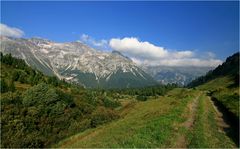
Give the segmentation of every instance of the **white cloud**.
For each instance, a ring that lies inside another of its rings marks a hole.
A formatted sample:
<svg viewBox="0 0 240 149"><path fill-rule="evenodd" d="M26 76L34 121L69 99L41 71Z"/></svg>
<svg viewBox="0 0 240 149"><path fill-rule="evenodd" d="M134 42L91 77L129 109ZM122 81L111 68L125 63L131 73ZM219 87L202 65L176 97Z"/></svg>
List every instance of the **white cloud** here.
<svg viewBox="0 0 240 149"><path fill-rule="evenodd" d="M126 37L122 39L115 38L111 39L109 43L110 47L114 49L115 50L122 52L131 56L135 56L145 58L150 58L150 57L154 58L158 58L165 57L167 54L168 56L168 51L167 51L162 47L158 47L148 42L140 42L137 38L131 37Z"/></svg>
<svg viewBox="0 0 240 149"><path fill-rule="evenodd" d="M191 51L179 51L171 53L172 57L177 58L189 58L194 56L194 53Z"/></svg>
<svg viewBox="0 0 240 149"><path fill-rule="evenodd" d="M87 44L96 48L101 48L99 49L106 50L108 47L109 49L108 45L108 41L103 39L101 40L96 40L90 36L86 34L82 34L80 38L81 41Z"/></svg>
<svg viewBox="0 0 240 149"><path fill-rule="evenodd" d="M108 41L103 39L104 40L97 41L93 41L93 45L95 46L102 47L107 45L108 43Z"/></svg>
<svg viewBox="0 0 240 149"><path fill-rule="evenodd" d="M136 58L132 57L131 56L131 60L138 65L140 65L144 63L140 60Z"/></svg>
<svg viewBox="0 0 240 149"><path fill-rule="evenodd" d="M220 64L222 63L222 61L217 59L208 59L192 58L186 58L182 59L168 59L152 60L145 60L141 61L141 64L156 66L158 65L161 66L187 66L204 67L215 67Z"/></svg>
<svg viewBox="0 0 240 149"><path fill-rule="evenodd" d="M206 52L206 56L210 58L214 58L215 56L215 54L211 52Z"/></svg>
<svg viewBox="0 0 240 149"><path fill-rule="evenodd" d="M122 52L131 56L137 56L143 58L152 58L156 59L169 57L180 58L192 57L194 55L192 51L179 51L171 52L163 47L157 46L154 45L148 42L142 42L137 39L138 38L132 37L126 37L122 39L116 38L111 39L109 43L110 47L114 49L115 50Z"/></svg>
<svg viewBox="0 0 240 149"><path fill-rule="evenodd" d="M24 34L25 33L21 30L17 28L7 26L7 25L0 23L0 35L3 36L15 37L18 38L23 36Z"/></svg>
<svg viewBox="0 0 240 149"><path fill-rule="evenodd" d="M88 39L90 38L88 35L84 34L82 34L80 38L81 40L85 42L89 40Z"/></svg>
<svg viewBox="0 0 240 149"><path fill-rule="evenodd" d="M117 50L130 57L133 61L134 62L139 65L143 64L147 65L151 65L178 66L194 66L198 67L203 66L208 67L214 67L222 63L222 61L217 59L214 59L214 53L210 52L207 52L207 57L203 58L200 57L199 53L197 54L192 50L178 51L174 51L158 46L152 44L146 41L143 42L134 37L126 37L122 39L117 38L113 38L109 41L109 45L113 50Z"/></svg>

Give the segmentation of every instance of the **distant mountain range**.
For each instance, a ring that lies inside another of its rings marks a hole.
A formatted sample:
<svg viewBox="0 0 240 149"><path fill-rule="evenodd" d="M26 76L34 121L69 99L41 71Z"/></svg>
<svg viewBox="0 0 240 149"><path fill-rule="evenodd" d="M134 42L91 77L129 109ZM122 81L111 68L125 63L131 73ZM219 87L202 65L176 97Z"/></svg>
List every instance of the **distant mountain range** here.
<svg viewBox="0 0 240 149"><path fill-rule="evenodd" d="M142 69L149 74L156 80L160 83L162 84L175 83L181 86L184 86L191 82L193 80L200 76L204 75L210 70L215 69L212 67L183 67L163 66L142 66Z"/></svg>
<svg viewBox="0 0 240 149"><path fill-rule="evenodd" d="M115 51L111 52L104 52L96 50L80 42L57 43L45 39L37 38L23 39L25 38L13 38L1 36L1 43L0 41L1 50L0 51L4 53L10 53L14 56L25 60L27 64L41 71L47 75L54 75L61 79L64 79L71 82L79 83L85 87L92 88L116 88L139 87L155 85L156 81L152 77L146 73L132 62L132 60L126 57L119 52Z"/></svg>
<svg viewBox="0 0 240 149"><path fill-rule="evenodd" d="M80 42L55 43L49 40L38 38L32 38L28 39L20 38L14 38L3 36L1 36L0 49L3 53L10 53L14 56L25 60L27 64L41 71L45 74L50 76L55 75L60 79L64 79L70 82L74 82L90 88L116 88L139 87L155 85L158 83L163 84L174 83L183 86L200 76L205 75L205 73L214 68L211 67L179 67L157 66L138 66L129 58L117 51L107 52L96 50Z"/></svg>

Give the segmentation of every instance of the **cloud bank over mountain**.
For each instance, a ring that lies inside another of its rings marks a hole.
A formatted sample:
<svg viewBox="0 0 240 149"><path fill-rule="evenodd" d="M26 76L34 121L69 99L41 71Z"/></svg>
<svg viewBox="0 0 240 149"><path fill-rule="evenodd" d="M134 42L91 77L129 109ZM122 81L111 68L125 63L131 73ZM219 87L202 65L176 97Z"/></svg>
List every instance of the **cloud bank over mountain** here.
<svg viewBox="0 0 240 149"><path fill-rule="evenodd" d="M190 66L203 67L201 66L210 67L214 67L222 63L222 61L214 58L214 53L210 52L202 54L206 56L204 57L198 54L194 51L192 50L176 51L170 50L160 46L157 46L149 42L145 41L140 41L138 38L134 37L126 37L121 39L119 38L113 38L109 40L109 46L114 50L115 50L119 51L128 56L136 63L140 65L142 64L146 65L150 65L157 66L155 65L174 66Z"/></svg>
<svg viewBox="0 0 240 149"><path fill-rule="evenodd" d="M183 51L176 50L172 50L164 48L165 47L155 45L147 41L141 41L135 37L113 38L109 40L102 39L100 40L96 40L92 37L86 34L81 34L80 41L85 43L97 49L104 50L116 50L131 58L136 64L140 65L161 66L161 65L166 66L185 66L208 67L215 67L223 62L220 60L215 58L215 54L211 52L197 53L193 50L181 50ZM24 31L14 27L11 27L5 24L0 24L0 35L5 36L19 38L24 35Z"/></svg>

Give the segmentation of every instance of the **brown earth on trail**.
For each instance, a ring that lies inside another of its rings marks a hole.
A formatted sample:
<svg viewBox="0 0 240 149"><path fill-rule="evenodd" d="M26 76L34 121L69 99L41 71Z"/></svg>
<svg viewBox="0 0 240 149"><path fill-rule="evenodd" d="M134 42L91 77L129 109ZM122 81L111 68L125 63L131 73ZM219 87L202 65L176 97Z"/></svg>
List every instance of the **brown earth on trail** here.
<svg viewBox="0 0 240 149"><path fill-rule="evenodd" d="M209 101L210 99L210 102L212 105L217 115L216 119L219 130L219 131L224 132L224 129L228 128L231 126L227 124L223 118L223 113L218 110L218 109L210 98L209 96L208 99Z"/></svg>
<svg viewBox="0 0 240 149"><path fill-rule="evenodd" d="M186 128L187 129L191 129L194 123L196 112L198 105L198 100L200 96L199 96L195 98L194 99L189 105L188 103L188 115L187 120L183 123L180 125ZM179 148L185 148L187 147L187 143L186 136L181 134L180 135L177 140L176 143L176 147Z"/></svg>

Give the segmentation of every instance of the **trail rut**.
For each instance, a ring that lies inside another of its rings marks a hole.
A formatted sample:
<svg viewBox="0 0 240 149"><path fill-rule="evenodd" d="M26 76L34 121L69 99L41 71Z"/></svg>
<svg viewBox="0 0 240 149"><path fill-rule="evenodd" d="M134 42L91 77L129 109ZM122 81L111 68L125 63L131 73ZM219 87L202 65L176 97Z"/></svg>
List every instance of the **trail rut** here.
<svg viewBox="0 0 240 149"><path fill-rule="evenodd" d="M216 120L218 127L218 131L225 133L225 134L233 140L237 147L238 146L239 148L239 121L237 121L235 117L233 119L232 115L233 114L229 112L225 107L221 105L219 101L208 96L208 99L212 105L214 109L217 114Z"/></svg>
<svg viewBox="0 0 240 149"><path fill-rule="evenodd" d="M187 119L183 124L182 122L182 126L186 128L187 129L191 129L194 123L196 112L198 105L198 100L200 96L200 95L195 98L194 99L188 106L189 111L188 115L189 115ZM185 135L180 134L180 135L177 140L176 143L176 147L179 148L186 148L187 146L187 140Z"/></svg>

